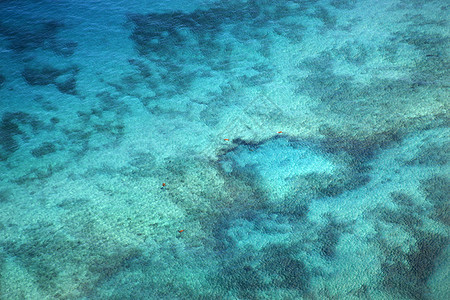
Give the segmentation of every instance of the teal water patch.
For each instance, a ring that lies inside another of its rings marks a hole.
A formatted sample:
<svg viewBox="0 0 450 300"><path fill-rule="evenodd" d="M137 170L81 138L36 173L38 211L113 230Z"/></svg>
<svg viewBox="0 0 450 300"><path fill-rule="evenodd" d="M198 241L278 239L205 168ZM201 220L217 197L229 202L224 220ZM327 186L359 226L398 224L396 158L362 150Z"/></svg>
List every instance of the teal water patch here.
<svg viewBox="0 0 450 300"><path fill-rule="evenodd" d="M0 1L0 119L0 237L0 295L13 299L441 299L448 282L448 237L449 215L446 131L426 133L420 130L449 126L444 111L448 84L446 6L436 1L387 1L380 3L368 0L302 1L298 0L164 1L75 2L64 1ZM209 140L219 141L204 151ZM271 138L278 129L284 133Z"/></svg>

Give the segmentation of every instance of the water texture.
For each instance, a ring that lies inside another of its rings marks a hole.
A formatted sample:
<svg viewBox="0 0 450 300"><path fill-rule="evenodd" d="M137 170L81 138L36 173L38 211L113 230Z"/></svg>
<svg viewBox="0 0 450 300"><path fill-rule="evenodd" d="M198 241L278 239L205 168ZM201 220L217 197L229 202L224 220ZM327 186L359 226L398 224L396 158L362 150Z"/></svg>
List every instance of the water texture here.
<svg viewBox="0 0 450 300"><path fill-rule="evenodd" d="M450 44L448 2L408 0L300 0L54 1L0 1L0 299L414 299L448 299L450 294L449 231L450 222L449 129Z"/></svg>

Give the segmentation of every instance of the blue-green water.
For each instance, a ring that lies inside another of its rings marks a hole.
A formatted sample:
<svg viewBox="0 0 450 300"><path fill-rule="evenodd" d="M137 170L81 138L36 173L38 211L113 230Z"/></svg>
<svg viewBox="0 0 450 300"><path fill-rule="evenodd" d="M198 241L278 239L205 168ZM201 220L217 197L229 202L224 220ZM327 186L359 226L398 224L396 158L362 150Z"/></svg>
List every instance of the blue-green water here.
<svg viewBox="0 0 450 300"><path fill-rule="evenodd" d="M298 0L56 1L8 1L0 1L0 299L448 299L450 294L449 231L450 221L449 180L449 6L447 1L387 0Z"/></svg>

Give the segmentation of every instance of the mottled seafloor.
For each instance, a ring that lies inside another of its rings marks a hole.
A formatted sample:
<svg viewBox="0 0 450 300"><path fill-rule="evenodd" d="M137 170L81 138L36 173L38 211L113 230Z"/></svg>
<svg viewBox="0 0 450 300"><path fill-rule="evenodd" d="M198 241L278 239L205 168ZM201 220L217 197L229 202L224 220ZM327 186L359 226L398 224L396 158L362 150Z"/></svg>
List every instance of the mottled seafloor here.
<svg viewBox="0 0 450 300"><path fill-rule="evenodd" d="M449 1L403 0L255 0L99 1L2 0L0 10L0 299L345 299L449 299L450 295L450 203L449 66Z"/></svg>

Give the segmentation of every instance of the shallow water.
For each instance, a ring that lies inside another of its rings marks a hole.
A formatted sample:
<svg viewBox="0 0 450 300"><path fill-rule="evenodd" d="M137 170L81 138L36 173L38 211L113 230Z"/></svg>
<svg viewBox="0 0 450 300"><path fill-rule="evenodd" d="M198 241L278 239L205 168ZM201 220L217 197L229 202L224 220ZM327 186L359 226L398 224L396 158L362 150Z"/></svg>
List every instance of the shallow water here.
<svg viewBox="0 0 450 300"><path fill-rule="evenodd" d="M449 132L448 128L449 68L448 4L444 1L364 0L285 1L241 0L219 1L7 1L0 1L0 219L0 299L447 299L449 292Z"/></svg>

